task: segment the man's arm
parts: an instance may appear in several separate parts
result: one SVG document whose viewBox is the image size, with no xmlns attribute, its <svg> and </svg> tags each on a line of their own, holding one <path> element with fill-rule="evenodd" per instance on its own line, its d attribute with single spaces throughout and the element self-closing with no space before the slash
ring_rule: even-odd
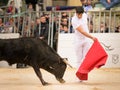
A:
<svg viewBox="0 0 120 90">
<path fill-rule="evenodd" d="M 76 28 L 80 33 L 89 38 L 93 40 L 94 42 L 96 39 L 97 38 L 93 36 L 83 30 L 82 26 L 78 26 L 80 27 Z"/>
</svg>

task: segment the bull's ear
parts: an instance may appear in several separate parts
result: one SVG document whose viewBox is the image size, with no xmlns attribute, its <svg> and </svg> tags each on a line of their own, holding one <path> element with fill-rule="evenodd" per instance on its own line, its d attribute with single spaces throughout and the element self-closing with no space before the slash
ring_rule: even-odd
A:
<svg viewBox="0 0 120 90">
<path fill-rule="evenodd" d="M 69 67 L 73 68 L 69 63 L 67 58 L 63 58 L 63 62 L 67 64 Z"/>
</svg>

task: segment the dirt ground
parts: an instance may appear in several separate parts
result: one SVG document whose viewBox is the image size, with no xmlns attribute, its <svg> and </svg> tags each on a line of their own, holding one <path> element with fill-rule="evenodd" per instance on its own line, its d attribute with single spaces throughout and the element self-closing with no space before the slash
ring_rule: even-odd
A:
<svg viewBox="0 0 120 90">
<path fill-rule="evenodd" d="M 77 77 L 75 75 L 76 70 L 75 68 L 71 69 L 72 68 L 67 68 L 67 69 L 63 78 L 66 80 L 66 83 L 62 84 L 57 81 L 53 75 L 41 69 L 44 79 L 48 82 L 52 84 L 47 86 L 42 86 L 41 83 L 34 72 L 32 68 L 17 69 L 13 68 L 0 68 L 0 90 L 120 90 L 120 67 L 119 69 L 111 68 L 104 68 L 96 69 L 92 70 L 89 74 L 89 79 L 88 81 L 80 82 L 79 81 Z"/>
</svg>

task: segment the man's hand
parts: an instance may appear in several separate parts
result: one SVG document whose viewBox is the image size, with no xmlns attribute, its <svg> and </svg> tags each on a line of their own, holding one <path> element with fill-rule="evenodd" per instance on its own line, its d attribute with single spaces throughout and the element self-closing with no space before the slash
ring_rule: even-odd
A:
<svg viewBox="0 0 120 90">
<path fill-rule="evenodd" d="M 98 39 L 96 37 L 92 37 L 92 40 L 95 41 Z"/>
<path fill-rule="evenodd" d="M 44 39 L 44 37 L 39 37 L 40 39 Z"/>
</svg>

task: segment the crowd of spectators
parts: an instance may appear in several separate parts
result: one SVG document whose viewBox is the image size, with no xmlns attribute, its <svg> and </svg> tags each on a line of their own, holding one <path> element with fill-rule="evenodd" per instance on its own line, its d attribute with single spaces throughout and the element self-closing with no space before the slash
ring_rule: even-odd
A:
<svg viewBox="0 0 120 90">
<path fill-rule="evenodd" d="M 49 33 L 48 29 L 49 31 L 50 29 L 48 28 L 51 28 L 49 24 L 51 24 L 51 21 L 49 17 L 50 17 L 50 14 L 47 14 L 43 12 L 38 16 L 35 14 L 34 9 L 31 3 L 30 2 L 27 6 L 26 13 L 22 14 L 24 15 L 19 15 L 18 11 L 14 4 L 15 4 L 14 1 L 11 1 L 9 5 L 3 10 L 7 12 L 3 14 L 5 15 L 0 15 L 0 33 L 13 33 L 18 32 L 21 34 L 19 35 L 26 36 L 33 36 L 43 38 L 43 37 L 41 37 L 43 33 L 45 35 Z M 64 11 L 65 12 L 62 12 L 60 17 L 58 18 L 61 18 L 60 23 L 60 25 L 58 25 L 57 21 L 55 21 L 59 19 L 54 20 L 53 27 L 54 36 L 55 36 L 55 32 L 57 31 L 61 33 L 72 33 L 74 32 L 72 28 L 71 22 L 71 18 L 72 16 L 67 15 L 70 13 L 68 13 Z M 86 13 L 93 8 L 92 3 L 91 5 L 91 0 L 81 0 L 83 6 Z M 106 25 L 108 24 L 101 22 L 100 27 L 101 27 L 99 31 L 103 33 L 103 32 L 108 32 L 109 28 Z M 91 15 L 90 17 L 88 13 L 88 22 L 90 22 L 89 24 L 89 28 L 90 32 L 93 32 L 93 27 L 94 23 L 91 17 Z M 115 31 L 116 32 L 120 31 L 118 30 L 119 26 L 116 26 Z M 104 26 L 108 28 L 104 31 L 103 30 L 103 26 Z M 49 35 L 45 36 L 44 39 L 49 37 L 47 36 Z M 16 14 L 18 14 L 18 16 L 13 16 Z M 45 29 L 48 31 L 43 31 L 43 29 Z M 55 17 L 58 17 L 56 14 Z M 45 22 L 45 25 L 42 23 Z M 60 27 L 60 31 L 58 31 L 59 29 Z"/>
</svg>

